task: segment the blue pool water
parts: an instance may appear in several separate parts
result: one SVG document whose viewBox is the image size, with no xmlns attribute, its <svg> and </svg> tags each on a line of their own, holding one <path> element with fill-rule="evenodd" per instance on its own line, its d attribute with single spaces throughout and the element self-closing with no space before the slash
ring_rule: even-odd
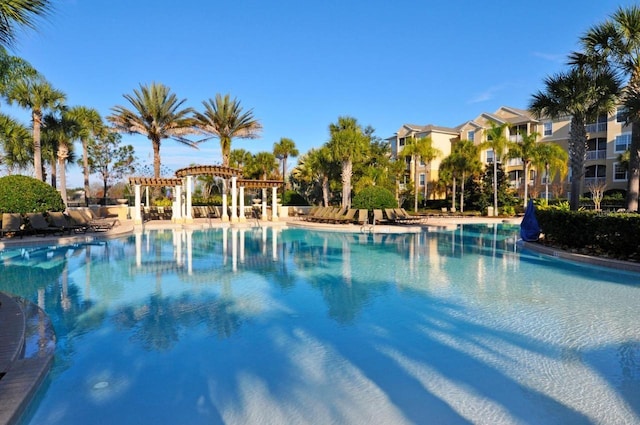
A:
<svg viewBox="0 0 640 425">
<path fill-rule="evenodd" d="M 142 232 L 123 239 L 83 245 L 5 250 L 0 253 L 0 289 L 29 299 L 46 308 L 58 336 L 54 368 L 24 423 L 33 424 L 430 424 L 513 424 L 640 423 L 640 376 L 639 275 L 560 262 L 516 248 L 517 227 L 466 225 L 453 230 L 407 235 L 313 232 L 295 229 L 225 229 Z"/>
</svg>

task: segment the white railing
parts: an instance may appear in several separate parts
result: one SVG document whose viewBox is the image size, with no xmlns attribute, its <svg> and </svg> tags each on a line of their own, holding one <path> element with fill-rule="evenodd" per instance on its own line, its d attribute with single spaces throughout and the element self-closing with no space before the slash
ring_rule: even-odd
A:
<svg viewBox="0 0 640 425">
<path fill-rule="evenodd" d="M 606 159 L 606 150 L 591 150 L 586 152 L 586 159 L 589 160 Z"/>
<path fill-rule="evenodd" d="M 587 133 L 604 132 L 608 131 L 607 130 L 607 122 L 600 122 L 598 123 L 587 124 L 585 127 Z"/>
</svg>

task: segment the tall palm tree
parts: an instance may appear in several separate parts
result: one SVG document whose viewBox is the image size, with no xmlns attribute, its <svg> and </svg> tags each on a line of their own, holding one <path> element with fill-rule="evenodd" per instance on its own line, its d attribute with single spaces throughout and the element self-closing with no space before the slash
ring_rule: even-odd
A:
<svg viewBox="0 0 640 425">
<path fill-rule="evenodd" d="M 77 137 L 78 131 L 78 124 L 63 112 L 59 117 L 53 114 L 47 114 L 44 118 L 44 124 L 43 139 L 55 146 L 55 156 L 52 160 L 52 166 L 57 162 L 56 168 L 59 172 L 60 186 L 60 193 L 65 206 L 67 205 L 66 168 L 67 161 L 73 151 L 73 140 Z M 51 183 L 55 187 L 55 180 Z M 52 179 L 54 174 L 52 171 Z"/>
<path fill-rule="evenodd" d="M 329 182 L 333 167 L 333 163 L 331 157 L 328 147 L 325 145 L 318 149 L 312 149 L 300 158 L 297 165 L 292 172 L 295 180 L 308 184 L 313 189 L 306 194 L 309 195 L 314 191 L 315 187 L 320 186 L 323 207 L 329 205 L 329 195 L 330 191 Z"/>
<path fill-rule="evenodd" d="M 619 79 L 610 67 L 594 67 L 584 64 L 574 66 L 568 71 L 545 78 L 545 90 L 534 94 L 530 103 L 529 108 L 534 115 L 539 118 L 544 116 L 553 119 L 568 115 L 571 116 L 569 139 L 569 154 L 572 175 L 571 188 L 570 207 L 573 211 L 578 209 L 581 183 L 584 172 L 584 164 L 586 160 L 587 143 L 586 124 L 587 120 L 595 119 L 599 113 L 609 113 L 615 106 L 615 101 L 620 91 L 620 83 Z"/>
<path fill-rule="evenodd" d="M 549 199 L 548 194 L 549 181 L 553 181 L 555 175 L 559 173 L 562 181 L 564 179 L 568 171 L 568 153 L 559 145 L 552 142 L 548 142 L 539 144 L 536 150 L 533 162 L 536 167 L 545 169 L 545 199 L 547 203 Z"/>
<path fill-rule="evenodd" d="M 622 100 L 627 108 L 627 123 L 631 123 L 632 135 L 631 140 L 627 200 L 627 210 L 638 211 L 638 198 L 640 191 L 640 53 L 640 5 L 633 5 L 625 7 L 621 7 L 608 19 L 602 23 L 592 27 L 581 39 L 585 52 L 592 60 L 605 59 L 612 65 L 626 76 L 627 84 Z"/>
<path fill-rule="evenodd" d="M 248 168 L 250 168 L 251 176 L 265 180 L 277 169 L 276 158 L 271 152 L 260 152 L 253 156 Z"/>
<path fill-rule="evenodd" d="M 82 160 L 84 183 L 85 203 L 88 203 L 88 196 L 90 192 L 89 182 L 90 168 L 89 164 L 88 147 L 89 141 L 97 137 L 105 137 L 107 132 L 106 127 L 99 113 L 96 109 L 83 106 L 75 106 L 68 109 L 66 116 L 76 122 L 78 134 L 77 135 L 82 144 L 82 151 L 83 155 Z"/>
<path fill-rule="evenodd" d="M 48 15 L 52 8 L 52 1 L 48 0 L 2 0 L 0 3 L 0 44 L 6 46 L 10 46 L 14 44 L 18 28 L 23 27 L 25 28 L 36 29 L 37 19 Z"/>
<path fill-rule="evenodd" d="M 251 109 L 245 112 L 243 110 L 240 103 L 237 99 L 231 99 L 229 94 L 224 95 L 216 94 L 215 99 L 210 99 L 202 102 L 204 107 L 204 112 L 194 112 L 195 124 L 198 129 L 204 133 L 219 138 L 222 154 L 222 165 L 228 167 L 232 141 L 233 138 L 243 138 L 250 139 L 257 138 L 260 134 L 262 127 L 259 121 L 255 118 Z"/>
<path fill-rule="evenodd" d="M 50 83 L 40 78 L 24 78 L 10 85 L 6 95 L 10 105 L 15 103 L 21 107 L 31 109 L 33 142 L 34 163 L 35 177 L 40 180 L 43 180 L 41 146 L 41 130 L 43 114 L 46 110 L 55 111 L 60 110 L 66 101 L 66 97 L 64 93 L 52 87 Z"/>
<path fill-rule="evenodd" d="M 118 105 L 112 108 L 113 114 L 106 118 L 113 125 L 116 131 L 131 134 L 140 134 L 146 136 L 152 143 L 154 157 L 153 161 L 154 177 L 159 179 L 161 171 L 161 163 L 160 152 L 161 140 L 169 138 L 191 147 L 197 147 L 196 143 L 184 138 L 188 135 L 195 134 L 194 121 L 189 115 L 193 112 L 191 108 L 182 108 L 186 99 L 179 100 L 175 94 L 170 92 L 170 88 L 160 83 L 152 82 L 150 86 L 141 84 L 139 90 L 134 89 L 133 94 L 126 94 L 122 96 L 132 105 L 133 109 Z"/>
<path fill-rule="evenodd" d="M 282 160 L 282 175 L 283 181 L 287 181 L 286 180 L 287 161 L 288 157 L 297 157 L 299 154 L 299 152 L 295 145 L 295 142 L 289 138 L 283 137 L 278 142 L 274 143 L 273 150 L 274 155 L 278 158 Z"/>
<path fill-rule="evenodd" d="M 442 154 L 442 152 L 433 146 L 433 140 L 429 137 L 424 137 L 416 139 L 413 135 L 406 139 L 406 143 L 401 153 L 403 157 L 410 157 L 413 171 L 414 189 L 414 211 L 418 211 L 419 174 L 418 164 L 421 159 L 426 165 Z M 424 197 L 426 202 L 427 194 L 427 188 L 428 182 L 425 177 L 425 190 Z"/>
<path fill-rule="evenodd" d="M 350 208 L 351 204 L 351 180 L 353 172 L 353 161 L 362 157 L 368 146 L 369 139 L 355 118 L 346 116 L 338 117 L 338 122 L 330 124 L 329 129 L 331 138 L 327 144 L 330 153 L 333 160 L 339 162 L 342 168 L 341 176 L 342 184 L 342 208 Z"/>
<path fill-rule="evenodd" d="M 509 125 L 507 122 L 499 125 L 493 121 L 489 121 L 490 128 L 485 130 L 486 139 L 480 146 L 485 149 L 491 149 L 493 153 L 493 186 L 494 208 L 494 215 L 498 215 L 498 209 L 497 164 L 498 161 L 502 162 L 505 158 L 506 153 L 511 146 L 511 144 L 506 136 L 506 131 Z"/>
<path fill-rule="evenodd" d="M 539 133 L 533 132 L 529 134 L 519 133 L 520 141 L 511 144 L 510 148 L 507 154 L 508 157 L 514 159 L 519 159 L 523 162 L 524 184 L 523 205 L 526 209 L 528 197 L 528 184 L 529 170 L 535 159 L 536 158 L 538 149 L 541 145 L 536 142 Z"/>
<path fill-rule="evenodd" d="M 465 184 L 468 175 L 480 173 L 482 169 L 482 165 L 480 161 L 479 147 L 469 140 L 461 140 L 453 145 L 451 155 L 448 157 L 451 158 L 454 174 L 454 180 L 453 199 L 452 206 L 455 207 L 455 176 L 459 175 L 461 183 L 460 200 L 460 211 L 464 212 L 464 198 Z"/>
</svg>

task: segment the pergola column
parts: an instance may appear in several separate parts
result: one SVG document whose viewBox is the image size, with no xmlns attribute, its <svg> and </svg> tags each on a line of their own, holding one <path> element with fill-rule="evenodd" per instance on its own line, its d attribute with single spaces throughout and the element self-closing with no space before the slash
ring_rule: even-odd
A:
<svg viewBox="0 0 640 425">
<path fill-rule="evenodd" d="M 135 200 L 134 205 L 135 205 L 133 217 L 134 221 L 134 224 L 142 224 L 141 209 L 141 185 L 139 184 L 135 184 L 134 187 L 134 192 Z"/>
<path fill-rule="evenodd" d="M 275 187 L 272 187 L 272 221 L 278 221 L 277 208 L 277 186 L 273 186 Z"/>
<path fill-rule="evenodd" d="M 178 222 L 182 220 L 182 200 L 181 191 L 182 187 L 179 185 L 174 186 L 174 199 L 172 211 L 172 222 Z"/>
<path fill-rule="evenodd" d="M 221 219 L 224 223 L 225 222 L 229 221 L 229 218 L 227 210 L 227 197 L 226 178 L 225 180 L 224 178 L 223 183 L 222 205 Z"/>
<path fill-rule="evenodd" d="M 267 197 L 266 188 L 262 188 L 262 220 L 268 220 L 267 203 Z"/>
<path fill-rule="evenodd" d="M 232 176 L 231 181 L 231 198 L 232 202 L 231 213 L 231 222 L 234 223 L 238 221 L 237 208 L 237 176 Z"/>
<path fill-rule="evenodd" d="M 246 220 L 245 214 L 244 193 L 244 186 L 240 186 L 239 189 L 239 205 L 240 203 L 239 220 L 241 222 L 245 222 Z"/>
<path fill-rule="evenodd" d="M 186 210 L 185 212 L 186 222 L 189 223 L 193 222 L 192 211 L 192 188 L 193 176 L 187 174 L 186 179 Z"/>
</svg>

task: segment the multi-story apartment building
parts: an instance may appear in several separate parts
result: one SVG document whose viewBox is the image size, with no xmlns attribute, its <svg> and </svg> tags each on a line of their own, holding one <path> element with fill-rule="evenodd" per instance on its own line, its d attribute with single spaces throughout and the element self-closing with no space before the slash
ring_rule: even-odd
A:
<svg viewBox="0 0 640 425">
<path fill-rule="evenodd" d="M 490 128 L 490 121 L 498 125 L 507 124 L 508 137 L 511 142 L 521 142 L 521 134 L 538 133 L 538 143 L 555 142 L 568 151 L 570 120 L 569 116 L 554 120 L 545 118 L 537 119 L 528 111 L 516 108 L 503 106 L 493 113 L 484 112 L 473 119 L 453 128 L 442 127 L 431 125 L 424 126 L 404 124 L 394 136 L 388 139 L 394 158 L 400 158 L 407 137 L 432 137 L 434 147 L 442 151 L 442 156 L 427 164 L 418 164 L 419 184 L 420 188 L 429 194 L 428 198 L 432 199 L 438 195 L 433 191 L 426 191 L 429 185 L 437 181 L 440 162 L 451 153 L 451 145 L 460 140 L 470 140 L 479 145 L 486 140 L 485 130 Z M 620 109 L 609 115 L 601 115 L 596 121 L 587 125 L 588 147 L 585 168 L 585 175 L 582 181 L 582 193 L 588 192 L 588 186 L 592 183 L 604 183 L 607 190 L 627 190 L 627 173 L 619 162 L 619 155 L 629 148 L 631 141 L 631 126 L 626 126 L 622 117 L 624 111 Z M 524 182 L 524 166 L 520 159 L 509 159 L 502 164 L 512 187 L 522 191 Z M 547 177 L 543 170 L 537 170 L 532 166 L 528 180 L 531 196 L 538 197 Z M 560 180 L 557 176 L 554 182 L 549 182 L 555 196 L 569 197 L 571 173 L 564 179 Z M 486 149 L 481 152 L 481 160 L 488 165 L 494 160 L 492 150 Z M 413 179 L 414 173 L 409 158 L 406 158 L 407 164 L 406 180 Z"/>
</svg>

